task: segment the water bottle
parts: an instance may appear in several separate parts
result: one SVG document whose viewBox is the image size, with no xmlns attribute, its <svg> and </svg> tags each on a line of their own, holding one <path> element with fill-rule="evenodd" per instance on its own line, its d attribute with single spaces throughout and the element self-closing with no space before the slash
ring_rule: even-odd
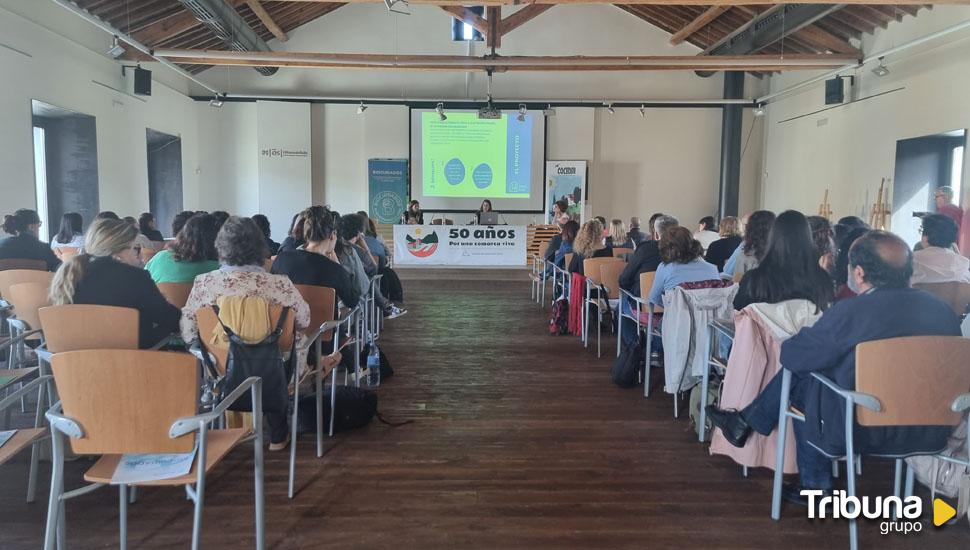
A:
<svg viewBox="0 0 970 550">
<path fill-rule="evenodd" d="M 376 343 L 373 338 L 369 338 L 369 352 L 366 363 L 368 375 L 366 379 L 367 385 L 371 387 L 378 387 L 380 384 L 380 351 Z"/>
</svg>

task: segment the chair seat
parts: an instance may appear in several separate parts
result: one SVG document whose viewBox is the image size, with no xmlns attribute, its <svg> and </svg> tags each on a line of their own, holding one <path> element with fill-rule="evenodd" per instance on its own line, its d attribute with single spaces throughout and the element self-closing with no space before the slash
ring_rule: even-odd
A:
<svg viewBox="0 0 970 550">
<path fill-rule="evenodd" d="M 44 428 L 32 428 L 30 429 L 18 429 L 14 436 L 0 447 L 0 465 L 2 465 L 22 450 L 30 445 L 37 440 L 42 438 L 46 435 L 48 430 Z"/>
<path fill-rule="evenodd" d="M 0 384 L 0 390 L 10 385 L 20 382 L 37 371 L 38 367 L 32 367 L 30 368 L 8 369 L 0 369 L 0 378 L 4 378 L 9 376 L 13 376 L 13 378 L 4 383 Z"/>
<path fill-rule="evenodd" d="M 212 430 L 207 432 L 206 461 L 206 474 L 210 471 L 219 461 L 243 439 L 253 432 L 247 428 L 240 428 L 236 429 Z M 120 461 L 122 454 L 103 455 L 85 474 L 84 478 L 87 482 L 110 484 L 114 473 Z M 190 484 L 197 481 L 197 462 L 193 462 L 193 467 L 189 474 L 178 477 L 135 484 L 147 486 L 174 486 Z"/>
</svg>

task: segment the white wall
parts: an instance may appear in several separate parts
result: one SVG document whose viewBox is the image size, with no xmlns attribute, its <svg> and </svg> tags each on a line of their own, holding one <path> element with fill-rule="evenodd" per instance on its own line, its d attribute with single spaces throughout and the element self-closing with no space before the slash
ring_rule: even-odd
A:
<svg viewBox="0 0 970 550">
<path fill-rule="evenodd" d="M 0 194 L 3 213 L 24 207 L 35 208 L 31 130 L 31 100 L 36 99 L 62 108 L 96 116 L 100 207 L 113 210 L 122 215 L 135 215 L 148 210 L 147 148 L 145 131 L 148 127 L 181 137 L 183 154 L 183 189 L 186 208 L 193 208 L 199 201 L 196 111 L 197 105 L 180 92 L 155 79 L 152 96 L 145 101 L 107 88 L 93 81 L 120 89 L 130 89 L 130 83 L 122 78 L 120 66 L 104 55 L 111 38 L 49 2 L 20 2 L 1 0 L 0 5 L 0 45 L 0 69 L 3 79 L 0 85 Z M 96 51 L 88 46 L 104 42 L 104 50 Z M 65 33 L 74 39 L 65 38 L 57 33 Z"/>
<path fill-rule="evenodd" d="M 792 208 L 815 213 L 827 187 L 835 217 L 865 214 L 874 201 L 882 177 L 893 177 L 896 140 L 970 127 L 970 39 L 970 33 L 962 32 L 884 59 L 891 74 L 881 78 L 871 74 L 874 62 L 856 72 L 856 95 L 860 98 L 904 88 L 886 95 L 842 106 L 791 121 L 784 121 L 823 109 L 823 87 L 813 86 L 769 105 L 766 122 L 763 203 L 766 208 L 777 210 Z M 864 51 L 878 52 L 970 18 L 970 7 L 935 6 L 932 10 L 921 10 L 916 18 L 907 17 L 900 23 L 891 23 L 888 29 L 865 38 Z M 808 78 L 806 74 L 786 74 L 772 79 L 771 88 L 777 90 Z M 969 207 L 965 170 L 963 207 Z"/>
</svg>

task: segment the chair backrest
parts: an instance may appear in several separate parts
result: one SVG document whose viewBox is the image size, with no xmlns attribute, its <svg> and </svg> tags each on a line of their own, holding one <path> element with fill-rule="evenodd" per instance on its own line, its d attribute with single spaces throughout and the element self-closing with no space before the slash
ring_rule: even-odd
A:
<svg viewBox="0 0 970 550">
<path fill-rule="evenodd" d="M 143 264 L 147 264 L 151 260 L 154 255 L 158 253 L 159 250 L 157 249 L 142 247 L 140 251 L 140 257 Z"/>
<path fill-rule="evenodd" d="M 39 309 L 38 313 L 48 350 L 54 353 L 59 353 L 78 350 L 103 349 L 120 349 L 137 350 L 139 346 L 138 326 L 139 322 L 139 313 L 136 309 L 112 306 L 80 304 L 70 304 L 44 307 Z"/>
<path fill-rule="evenodd" d="M 23 259 L 0 259 L 0 271 L 13 270 L 31 270 L 48 271 L 47 262 L 43 260 Z"/>
<path fill-rule="evenodd" d="M 608 263 L 623 263 L 621 259 L 612 257 L 597 257 L 597 258 L 583 259 L 583 271 L 585 276 L 594 280 L 595 282 L 600 283 L 601 271 L 602 266 Z"/>
<path fill-rule="evenodd" d="M 295 286 L 309 306 L 311 316 L 309 325 L 305 331 L 306 334 L 311 334 L 319 328 L 323 323 L 334 320 L 335 316 L 336 296 L 335 289 L 329 287 L 310 285 L 295 285 Z M 333 331 L 328 331 L 320 336 L 323 341 L 331 341 Z"/>
<path fill-rule="evenodd" d="M 50 305 L 50 285 L 36 282 L 25 282 L 12 285 L 8 290 L 7 299 L 13 306 L 16 317 L 27 324 L 32 329 L 40 329 L 41 325 L 38 313 L 38 309 Z"/>
<path fill-rule="evenodd" d="M 269 257 L 271 258 L 266 258 L 263 262 L 262 266 L 265 271 L 267 272 L 271 272 L 272 267 L 275 260 L 275 257 Z"/>
<path fill-rule="evenodd" d="M 563 269 L 568 270 L 574 256 L 574 253 L 565 253 L 564 258 Z"/>
<path fill-rule="evenodd" d="M 228 358 L 228 348 L 215 347 L 208 344 L 215 328 L 218 324 L 218 318 L 212 306 L 207 306 L 196 311 L 196 315 L 199 332 L 199 338 L 205 346 L 206 350 L 214 356 L 216 369 L 220 374 L 224 374 Z M 293 347 L 295 329 L 294 312 L 289 310 L 283 326 L 283 331 L 278 342 L 281 351 L 288 351 Z M 271 304 L 269 308 L 271 325 L 275 327 L 283 310 L 282 306 Z"/>
<path fill-rule="evenodd" d="M 600 268 L 600 273 L 599 282 L 608 288 L 608 299 L 619 299 L 619 278 L 626 265 L 624 261 L 614 261 L 602 264 Z"/>
<path fill-rule="evenodd" d="M 882 403 L 882 412 L 876 412 L 857 406 L 858 424 L 865 426 L 952 425 L 959 424 L 961 415 L 949 409 L 956 396 L 970 391 L 970 340 L 956 336 L 914 336 L 880 340 L 861 343 L 856 346 L 856 391 L 873 395 Z"/>
<path fill-rule="evenodd" d="M 613 257 L 619 257 L 624 254 L 630 254 L 634 252 L 634 248 L 618 247 L 613 247 Z"/>
<path fill-rule="evenodd" d="M 157 287 L 161 293 L 169 303 L 181 309 L 185 306 L 193 286 L 193 283 L 157 283 Z"/>
<path fill-rule="evenodd" d="M 431 220 L 430 224 L 433 225 L 443 225 L 444 223 L 444 219 L 442 218 L 436 218 Z"/>
<path fill-rule="evenodd" d="M 656 275 L 655 271 L 641 273 L 639 278 L 640 296 L 641 298 L 646 299 L 649 295 L 655 279 Z M 662 312 L 663 308 L 659 305 L 655 305 L 654 308 L 655 312 Z"/>
<path fill-rule="evenodd" d="M 80 248 L 76 247 L 58 247 L 53 249 L 56 256 L 64 262 L 80 253 Z"/>
<path fill-rule="evenodd" d="M 172 352 L 103 349 L 74 351 L 55 354 L 50 362 L 65 416 L 72 418 L 83 427 L 84 437 L 70 440 L 73 451 L 79 454 L 182 453 L 191 451 L 195 443 L 194 433 L 171 440 L 168 434 L 172 423 L 179 418 L 197 414 L 198 392 L 198 362 L 192 355 Z"/>
<path fill-rule="evenodd" d="M 15 284 L 33 282 L 43 284 L 49 288 L 55 273 L 30 269 L 11 269 L 13 270 L 0 271 L 0 297 L 6 299 L 11 286 Z"/>
<path fill-rule="evenodd" d="M 961 316 L 967 313 L 967 309 L 970 304 L 970 283 L 954 282 L 947 282 L 943 283 L 917 283 L 912 287 L 924 290 L 933 294 L 948 304 L 956 314 Z"/>
</svg>

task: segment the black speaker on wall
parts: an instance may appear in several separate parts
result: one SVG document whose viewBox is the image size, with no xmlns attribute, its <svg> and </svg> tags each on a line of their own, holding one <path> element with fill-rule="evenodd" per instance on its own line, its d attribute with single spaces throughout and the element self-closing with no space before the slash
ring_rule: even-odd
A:
<svg viewBox="0 0 970 550">
<path fill-rule="evenodd" d="M 151 88 L 152 84 L 151 77 L 151 71 L 137 67 L 134 70 L 134 92 L 136 95 L 151 96 Z"/>
<path fill-rule="evenodd" d="M 841 76 L 825 81 L 825 105 L 841 104 L 844 103 L 844 82 Z"/>
</svg>

